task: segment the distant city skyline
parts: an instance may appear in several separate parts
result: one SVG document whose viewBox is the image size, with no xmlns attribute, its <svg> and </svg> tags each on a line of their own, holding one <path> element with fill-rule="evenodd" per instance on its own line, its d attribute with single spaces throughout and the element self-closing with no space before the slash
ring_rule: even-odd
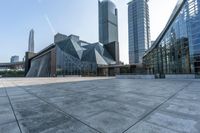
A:
<svg viewBox="0 0 200 133">
<path fill-rule="evenodd" d="M 67 0 L 52 1 L 44 0 L 32 0 L 28 1 L 26 0 L 14 1 L 9 0 L 5 1 L 2 1 L 0 7 L 0 19 L 1 23 L 0 28 L 0 43 L 1 47 L 0 52 L 0 62 L 9 62 L 10 58 L 13 54 L 20 56 L 20 61 L 23 58 L 28 45 L 27 43 L 29 34 L 29 30 L 33 28 L 35 31 L 35 52 L 39 51 L 53 42 L 54 37 L 53 37 L 55 33 L 59 32 L 67 35 L 71 34 L 75 34 L 80 36 L 82 40 L 87 40 L 90 42 L 98 42 L 98 1 L 90 0 Z M 149 2 L 150 8 L 150 15 L 151 37 L 154 41 L 164 27 L 177 1 L 175 0 L 152 0 Z M 127 3 L 130 1 L 118 0 L 112 0 L 116 5 L 118 9 L 119 32 L 120 54 L 120 58 L 122 62 L 128 63 L 128 15 Z"/>
</svg>

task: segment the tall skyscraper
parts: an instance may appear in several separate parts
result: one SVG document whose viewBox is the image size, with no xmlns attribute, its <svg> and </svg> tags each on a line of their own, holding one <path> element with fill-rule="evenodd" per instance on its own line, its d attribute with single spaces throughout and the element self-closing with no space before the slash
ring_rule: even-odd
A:
<svg viewBox="0 0 200 133">
<path fill-rule="evenodd" d="M 99 0 L 99 42 L 104 43 L 102 44 L 106 44 L 116 41 L 114 42 L 118 42 L 118 12 L 116 7 L 114 3 L 109 0 L 105 0 L 101 1 Z"/>
<path fill-rule="evenodd" d="M 128 3 L 128 24 L 129 30 L 128 28 L 129 34 L 129 63 L 131 64 L 138 63 L 142 63 L 143 56 L 145 52 L 150 46 L 151 45 L 150 34 L 149 13 L 148 0 L 132 0 L 132 1 Z"/>
<path fill-rule="evenodd" d="M 28 50 L 28 52 L 33 52 L 34 54 L 34 32 L 33 28 L 30 32 L 29 37 Z"/>
</svg>

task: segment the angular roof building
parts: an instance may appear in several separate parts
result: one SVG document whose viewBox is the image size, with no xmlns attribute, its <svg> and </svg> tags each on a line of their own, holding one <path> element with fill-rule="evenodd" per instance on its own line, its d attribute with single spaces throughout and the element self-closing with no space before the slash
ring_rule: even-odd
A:
<svg viewBox="0 0 200 133">
<path fill-rule="evenodd" d="M 90 43 L 83 41 L 79 39 L 79 36 L 73 35 L 67 36 L 59 33 L 59 34 L 55 35 L 55 39 L 54 37 L 55 42 L 51 45 L 38 53 L 34 56 L 29 59 L 30 65 L 30 67 L 26 76 L 29 77 L 48 77 L 53 76 L 74 75 L 94 75 L 98 72 L 97 71 L 98 66 L 112 65 L 116 64 L 116 54 L 113 50 L 117 44 L 115 42 L 108 44 L 105 46 L 102 44 L 98 42 L 99 43 Z"/>
</svg>

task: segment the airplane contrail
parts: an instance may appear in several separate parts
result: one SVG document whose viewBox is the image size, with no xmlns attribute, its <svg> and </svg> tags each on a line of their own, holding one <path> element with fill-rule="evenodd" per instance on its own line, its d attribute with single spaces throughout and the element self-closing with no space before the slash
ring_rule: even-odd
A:
<svg viewBox="0 0 200 133">
<path fill-rule="evenodd" d="M 44 14 L 44 16 L 51 30 L 53 35 L 57 34 L 56 33 L 56 32 L 47 14 Z"/>
<path fill-rule="evenodd" d="M 57 34 L 56 33 L 55 29 L 52 24 L 47 14 L 44 13 L 44 17 L 48 24 L 50 29 L 51 29 L 53 35 Z M 39 4 L 41 4 L 43 0 L 37 0 Z"/>
</svg>

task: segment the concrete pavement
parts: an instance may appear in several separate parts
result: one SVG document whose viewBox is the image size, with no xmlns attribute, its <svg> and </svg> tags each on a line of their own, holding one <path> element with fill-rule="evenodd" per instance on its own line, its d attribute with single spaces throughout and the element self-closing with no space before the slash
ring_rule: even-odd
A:
<svg viewBox="0 0 200 133">
<path fill-rule="evenodd" d="M 200 80 L 162 80 L 126 79 L 102 78 L 81 78 L 75 77 L 73 78 L 39 78 L 28 79 L 24 78 L 18 79 L 0 79 L 0 133 L 200 133 Z"/>
</svg>

